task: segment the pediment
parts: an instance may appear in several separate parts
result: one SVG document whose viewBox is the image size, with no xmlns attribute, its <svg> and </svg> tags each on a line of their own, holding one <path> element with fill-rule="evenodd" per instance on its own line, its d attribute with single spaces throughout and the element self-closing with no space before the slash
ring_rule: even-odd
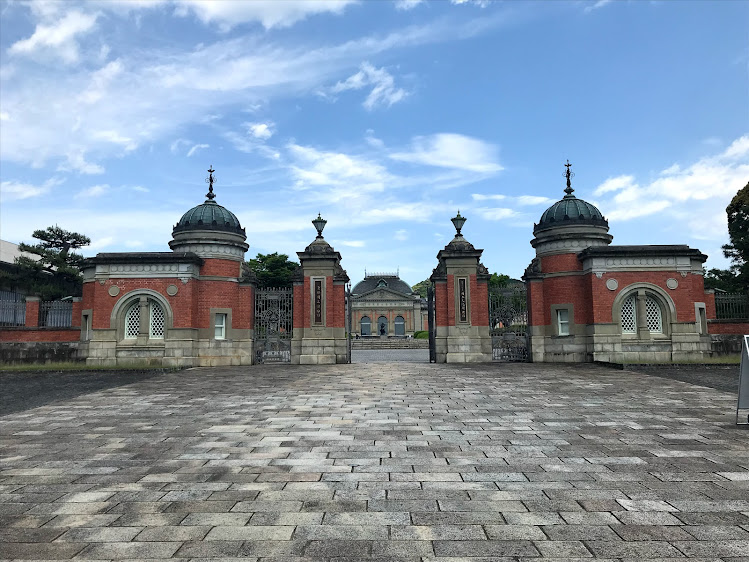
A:
<svg viewBox="0 0 749 562">
<path fill-rule="evenodd" d="M 415 299 L 409 295 L 383 287 L 379 287 L 374 289 L 355 298 L 355 301 L 398 301 L 413 302 Z"/>
</svg>

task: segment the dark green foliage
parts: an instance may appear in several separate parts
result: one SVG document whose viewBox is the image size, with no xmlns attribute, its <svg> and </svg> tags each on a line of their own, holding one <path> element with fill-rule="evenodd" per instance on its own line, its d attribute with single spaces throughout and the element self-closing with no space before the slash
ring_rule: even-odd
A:
<svg viewBox="0 0 749 562">
<path fill-rule="evenodd" d="M 65 296 L 81 294 L 82 282 L 80 270 L 84 257 L 73 251 L 91 243 L 87 236 L 74 232 L 70 232 L 55 225 L 42 230 L 35 230 L 31 236 L 41 242 L 34 244 L 19 243 L 20 251 L 38 256 L 37 260 L 24 256 L 15 259 L 15 271 L 3 272 L 3 284 L 22 289 L 29 294 L 39 295 L 43 300 L 54 300 Z"/>
<path fill-rule="evenodd" d="M 428 339 L 429 337 L 429 333 L 426 329 L 421 331 L 415 331 L 414 334 L 414 339 Z"/>
<path fill-rule="evenodd" d="M 511 279 L 508 275 L 500 274 L 495 272 L 491 276 L 489 280 L 489 288 L 502 288 L 507 286 Z"/>
<path fill-rule="evenodd" d="M 705 276 L 706 287 L 720 289 L 730 292 L 749 293 L 749 182 L 743 188 L 739 190 L 726 208 L 728 223 L 728 229 L 730 242 L 722 247 L 725 257 L 733 262 L 728 270 L 710 269 Z"/>
<path fill-rule="evenodd" d="M 412 286 L 412 291 L 419 294 L 423 298 L 427 298 L 427 288 L 431 283 L 430 279 L 426 279 Z"/>
<path fill-rule="evenodd" d="M 296 262 L 290 261 L 288 255 L 275 252 L 271 254 L 264 254 L 258 253 L 255 259 L 251 259 L 246 263 L 257 279 L 257 286 L 260 288 L 277 287 L 291 287 L 293 282 L 293 275 L 300 266 Z"/>
</svg>

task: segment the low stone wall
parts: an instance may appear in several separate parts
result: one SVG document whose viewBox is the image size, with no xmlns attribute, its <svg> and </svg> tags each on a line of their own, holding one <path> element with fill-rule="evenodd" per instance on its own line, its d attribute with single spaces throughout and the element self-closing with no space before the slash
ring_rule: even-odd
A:
<svg viewBox="0 0 749 562">
<path fill-rule="evenodd" d="M 10 342 L 4 341 L 0 343 L 0 363 L 5 364 L 34 363 L 64 362 L 79 361 L 78 353 L 79 341 L 43 342 L 36 341 L 16 342 Z"/>
<path fill-rule="evenodd" d="M 427 349 L 429 346 L 429 339 L 387 338 L 361 338 L 352 340 L 352 349 L 369 349 L 373 350 L 380 349 Z"/>
<path fill-rule="evenodd" d="M 719 320 L 712 320 L 708 322 L 708 330 L 711 340 L 711 348 L 713 356 L 736 355 L 741 353 L 741 347 L 744 335 L 749 335 L 749 322 L 738 322 Z"/>
</svg>

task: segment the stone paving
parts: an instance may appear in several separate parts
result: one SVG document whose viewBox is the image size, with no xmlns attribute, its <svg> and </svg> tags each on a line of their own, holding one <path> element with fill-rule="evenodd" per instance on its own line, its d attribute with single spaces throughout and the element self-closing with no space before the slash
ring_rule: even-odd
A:
<svg viewBox="0 0 749 562">
<path fill-rule="evenodd" d="M 467 562 L 534 560 L 614 560 L 661 561 L 675 559 L 749 561 L 749 431 L 734 426 L 735 394 L 643 374 L 587 365 L 499 365 L 457 366 L 405 363 L 326 366 L 320 367 L 267 366 L 186 370 L 77 396 L 0 417 L 0 559 L 210 559 L 288 562 L 365 560 Z"/>
<path fill-rule="evenodd" d="M 353 349 L 351 358 L 353 363 L 398 362 L 406 362 L 429 363 L 429 348 L 426 349 Z"/>
</svg>

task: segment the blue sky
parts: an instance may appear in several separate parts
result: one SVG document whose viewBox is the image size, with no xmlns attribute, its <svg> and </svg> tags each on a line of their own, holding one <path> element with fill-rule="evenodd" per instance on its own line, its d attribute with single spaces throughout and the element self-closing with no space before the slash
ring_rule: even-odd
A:
<svg viewBox="0 0 749 562">
<path fill-rule="evenodd" d="M 749 178 L 748 2 L 572 1 L 537 2 L 447 1 L 254 1 L 132 0 L 26 2 L 0 1 L 0 238 L 14 242 L 31 241 L 32 230 L 54 224 L 91 236 L 85 256 L 104 251 L 166 251 L 172 226 L 186 210 L 203 201 L 209 164 L 217 170 L 217 201 L 234 212 L 248 232 L 249 256 L 276 251 L 294 256 L 315 237 L 310 220 L 320 212 L 329 221 L 324 235 L 343 256 L 343 264 L 354 282 L 368 271 L 399 271 L 411 285 L 427 277 L 436 263 L 435 255 L 453 236 L 450 219 L 458 209 L 468 220 L 463 233 L 478 248 L 488 269 L 519 277 L 532 257 L 532 227 L 546 208 L 563 195 L 565 160 L 573 162 L 575 195 L 597 205 L 609 221 L 615 244 L 686 243 L 709 254 L 708 268 L 727 266 L 719 247 L 727 241 L 725 206 Z"/>
</svg>

